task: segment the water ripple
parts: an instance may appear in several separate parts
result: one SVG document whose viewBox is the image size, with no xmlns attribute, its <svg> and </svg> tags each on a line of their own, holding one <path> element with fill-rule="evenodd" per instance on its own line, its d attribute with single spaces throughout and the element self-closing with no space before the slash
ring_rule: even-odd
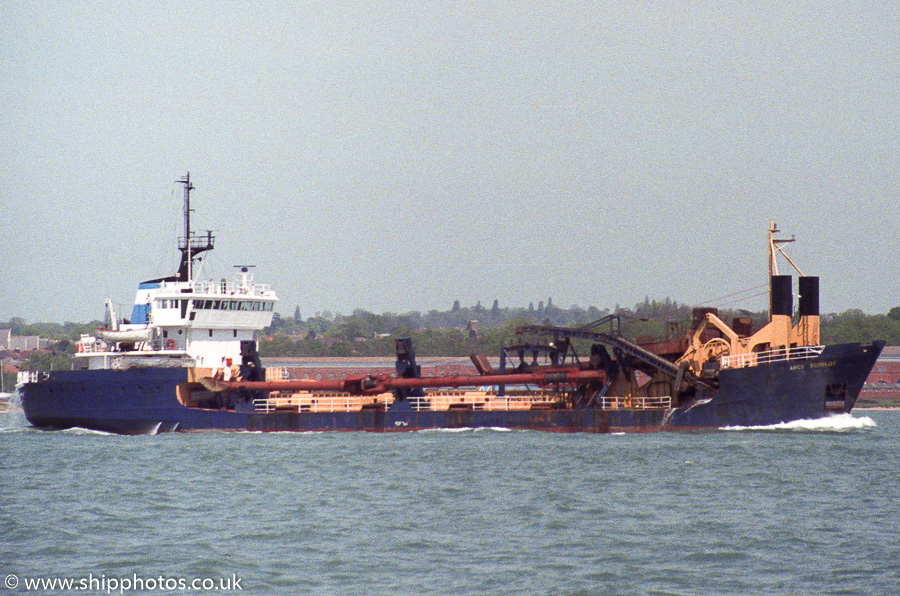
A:
<svg viewBox="0 0 900 596">
<path fill-rule="evenodd" d="M 481 429 L 393 434 L 345 433 L 215 433 L 128 437 L 76 431 L 49 433 L 24 428 L 0 430 L 0 571 L 34 577 L 99 575 L 128 576 L 241 577 L 244 593 L 441 594 L 475 593 L 508 594 L 892 593 L 900 576 L 897 503 L 900 474 L 900 412 L 875 412 L 823 428 L 780 428 L 617 436 L 573 435 Z"/>
</svg>

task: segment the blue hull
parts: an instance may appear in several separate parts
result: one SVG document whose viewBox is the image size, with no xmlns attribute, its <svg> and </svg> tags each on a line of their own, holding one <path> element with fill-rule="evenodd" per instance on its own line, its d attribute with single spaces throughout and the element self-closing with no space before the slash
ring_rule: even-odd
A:
<svg viewBox="0 0 900 596">
<path fill-rule="evenodd" d="M 124 434 L 206 430 L 301 431 L 341 430 L 398 431 L 446 428 L 496 427 L 565 432 L 628 432 L 768 425 L 795 420 L 820 418 L 833 413 L 850 411 L 884 344 L 877 342 L 868 345 L 850 344 L 827 346 L 821 355 L 813 359 L 781 362 L 719 372 L 719 390 L 712 396 L 699 395 L 684 405 L 667 410 L 641 410 L 588 408 L 518 411 L 480 411 L 476 410 L 414 411 L 408 402 L 397 402 L 388 409 L 331 413 L 291 412 L 254 413 L 248 404 L 240 404 L 234 409 L 184 407 L 176 397 L 176 385 L 188 382 L 186 369 L 147 368 L 122 371 L 104 370 L 50 372 L 45 379 L 24 385 L 20 390 L 26 418 L 35 427 L 59 429 L 77 427 Z"/>
</svg>

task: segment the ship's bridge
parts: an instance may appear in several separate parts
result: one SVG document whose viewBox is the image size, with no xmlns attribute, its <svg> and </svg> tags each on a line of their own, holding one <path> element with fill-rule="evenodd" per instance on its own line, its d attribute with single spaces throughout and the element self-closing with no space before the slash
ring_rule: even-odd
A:
<svg viewBox="0 0 900 596">
<path fill-rule="evenodd" d="M 146 322 L 158 327 L 183 326 L 208 329 L 262 329 L 271 323 L 275 303 L 278 299 L 268 285 L 223 281 L 207 281 L 188 283 L 181 282 L 163 283 L 146 297 L 147 315 Z M 136 311 L 141 304 L 135 304 Z M 132 323 L 141 323 L 133 319 Z"/>
<path fill-rule="evenodd" d="M 240 356 L 240 341 L 255 339 L 255 334 L 271 324 L 278 298 L 269 285 L 254 283 L 248 269 L 243 267 L 235 280 L 205 280 L 189 281 L 157 280 L 140 284 L 135 299 L 131 321 L 118 326 L 116 330 L 101 330 L 101 336 L 106 342 L 89 341 L 85 339 L 80 343 L 79 356 L 91 359 L 91 368 L 108 368 L 108 353 L 128 353 L 130 359 L 145 357 L 185 358 L 195 366 L 216 367 L 226 366 Z"/>
</svg>

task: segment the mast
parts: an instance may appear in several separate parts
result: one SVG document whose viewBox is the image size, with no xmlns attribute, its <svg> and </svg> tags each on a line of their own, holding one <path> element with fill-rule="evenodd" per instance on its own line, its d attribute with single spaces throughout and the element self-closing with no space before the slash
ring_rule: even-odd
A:
<svg viewBox="0 0 900 596">
<path fill-rule="evenodd" d="M 186 250 L 187 276 L 187 281 L 192 281 L 192 255 L 190 221 L 190 191 L 194 188 L 190 182 L 189 171 L 184 178 L 176 181 L 184 185 L 184 229 L 185 246 L 182 250 Z"/>
<path fill-rule="evenodd" d="M 167 280 L 189 282 L 193 281 L 193 260 L 202 253 L 213 249 L 214 237 L 211 231 L 207 231 L 205 236 L 194 235 L 191 230 L 190 217 L 192 210 L 190 204 L 190 191 L 194 189 L 188 172 L 184 178 L 176 181 L 176 182 L 184 185 L 184 206 L 183 210 L 184 222 L 184 236 L 179 239 L 179 248 L 182 253 L 181 262 L 178 272 L 173 279 L 167 278 Z"/>
<path fill-rule="evenodd" d="M 767 293 L 768 306 L 767 311 L 768 321 L 772 321 L 772 276 L 777 274 L 777 262 L 775 256 L 774 234 L 778 232 L 777 225 L 773 220 L 769 220 L 769 224 L 767 230 Z"/>
<path fill-rule="evenodd" d="M 768 286 L 768 317 L 770 322 L 772 319 L 772 312 L 773 308 L 772 295 L 772 277 L 779 275 L 776 256 L 779 252 L 797 272 L 802 277 L 804 274 L 788 255 L 784 251 L 779 245 L 783 244 L 795 242 L 793 235 L 790 239 L 775 239 L 774 234 L 781 232 L 774 221 L 770 219 L 767 234 L 767 244 L 768 266 L 767 282 Z"/>
</svg>

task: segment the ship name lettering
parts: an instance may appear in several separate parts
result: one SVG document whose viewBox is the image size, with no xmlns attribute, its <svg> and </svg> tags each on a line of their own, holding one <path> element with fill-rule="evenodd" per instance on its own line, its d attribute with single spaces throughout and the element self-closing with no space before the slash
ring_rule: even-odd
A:
<svg viewBox="0 0 900 596">
<path fill-rule="evenodd" d="M 827 361 L 829 362 L 814 363 L 810 364 L 810 368 L 818 368 L 834 366 L 837 363 L 834 361 Z"/>
</svg>

